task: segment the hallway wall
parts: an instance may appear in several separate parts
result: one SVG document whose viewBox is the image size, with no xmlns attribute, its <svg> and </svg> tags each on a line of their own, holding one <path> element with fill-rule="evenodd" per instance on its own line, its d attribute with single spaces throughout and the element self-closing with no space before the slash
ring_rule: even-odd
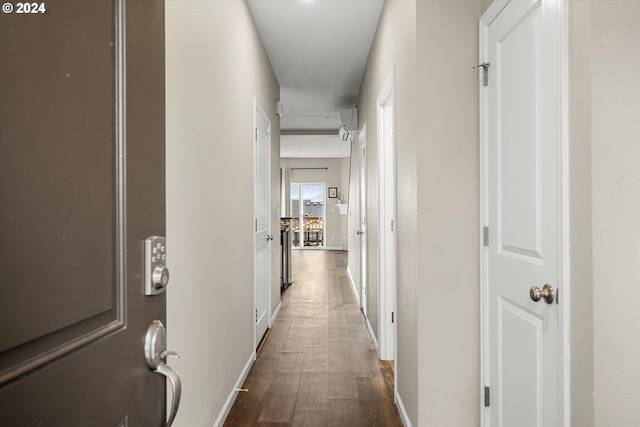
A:
<svg viewBox="0 0 640 427">
<path fill-rule="evenodd" d="M 396 69 L 397 251 L 397 392 L 409 422 L 415 426 L 474 426 L 479 424 L 479 261 L 478 244 L 479 234 L 478 73 L 471 68 L 477 62 L 480 1 L 392 1 L 385 4 L 369 58 L 358 100 L 360 125 L 367 124 L 369 275 L 369 315 L 374 331 L 378 329 L 377 224 L 377 132 L 376 99 L 384 81 L 394 64 Z M 357 271 L 357 257 L 349 258 L 351 272 Z M 357 229 L 357 216 L 348 218 L 352 231 Z M 350 247 L 357 247 L 357 240 L 350 236 Z M 358 174 L 352 172 L 352 190 Z M 357 155 L 357 144 L 351 151 Z"/>
<path fill-rule="evenodd" d="M 171 283 L 167 291 L 168 348 L 181 354 L 183 358 L 170 360 L 182 376 L 182 400 L 175 427 L 211 427 L 216 421 L 239 376 L 254 352 L 253 213 L 253 103 L 254 96 L 272 121 L 272 234 L 279 229 L 279 119 L 275 114 L 275 103 L 279 96 L 279 87 L 245 1 L 167 1 L 166 6 L 167 210 L 168 265 L 171 271 Z M 271 314 L 279 302 L 279 245 L 274 245 L 272 269 Z"/>
<path fill-rule="evenodd" d="M 478 426 L 480 418 L 479 394 L 480 388 L 480 272 L 479 127 L 479 73 L 471 67 L 478 64 L 478 21 L 481 15 L 479 1 L 457 0 L 418 1 L 417 51 L 418 59 L 417 113 L 419 125 L 416 144 L 418 195 L 418 286 L 419 398 L 420 416 L 418 426 Z"/>
<path fill-rule="evenodd" d="M 395 64 L 396 70 L 396 107 L 397 213 L 397 336 L 396 374 L 398 378 L 398 391 L 409 418 L 414 425 L 418 425 L 418 357 L 417 316 L 418 310 L 417 291 L 417 239 L 416 124 L 416 1 L 393 0 L 385 2 L 368 60 L 357 103 L 360 131 L 366 123 L 367 163 L 367 190 L 368 300 L 367 304 L 368 316 L 372 329 L 377 335 L 380 322 L 378 308 L 378 199 L 378 150 L 376 101 L 382 86 Z M 357 190 L 351 193 L 349 247 L 358 249 L 359 241 L 355 232 L 358 228 L 359 216 Z M 352 190 L 357 189 L 359 145 L 357 137 L 352 145 Z M 357 250 L 349 260 L 349 270 L 358 281 L 359 268 Z"/>
</svg>

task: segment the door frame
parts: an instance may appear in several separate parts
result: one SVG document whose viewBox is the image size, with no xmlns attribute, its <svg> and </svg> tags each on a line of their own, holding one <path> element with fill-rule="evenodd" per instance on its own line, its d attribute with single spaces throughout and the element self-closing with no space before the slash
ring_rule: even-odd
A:
<svg viewBox="0 0 640 427">
<path fill-rule="evenodd" d="M 267 188 L 267 217 L 266 221 L 267 227 L 267 235 L 269 235 L 271 230 L 271 151 L 271 138 L 272 126 L 270 118 L 254 97 L 253 102 L 253 185 L 253 219 L 257 218 L 256 194 L 257 190 L 256 184 L 257 176 L 257 148 L 258 140 L 257 136 L 258 124 L 258 114 L 267 122 L 267 175 L 268 179 Z M 257 323 L 254 314 L 257 310 L 257 287 L 256 242 L 256 229 L 252 226 L 253 242 L 253 257 L 254 299 L 253 310 L 251 314 L 252 318 L 254 334 L 253 334 L 254 358 L 257 357 L 256 348 L 258 343 L 257 330 Z M 267 317 L 267 331 L 271 324 L 271 302 L 272 272 L 272 245 L 268 242 L 267 247 L 268 268 L 266 289 L 267 301 L 266 315 Z"/>
<path fill-rule="evenodd" d="M 542 0 L 558 3 L 559 25 L 558 31 L 561 42 L 559 63 L 560 83 L 560 106 L 561 116 L 558 131 L 560 135 L 561 145 L 559 154 L 560 184 L 559 192 L 560 224 L 559 276 L 562 282 L 558 284 L 558 289 L 562 289 L 562 293 L 557 295 L 560 313 L 559 320 L 559 365 L 560 371 L 559 410 L 562 423 L 565 427 L 571 426 L 570 401 L 570 348 L 569 341 L 570 323 L 570 280 L 569 255 L 570 249 L 569 230 L 569 113 L 568 78 L 569 74 L 568 21 L 568 2 L 564 0 Z M 481 378 L 479 396 L 481 411 L 481 427 L 487 426 L 487 412 L 484 387 L 488 383 L 490 362 L 488 356 L 489 341 L 488 263 L 488 248 L 483 245 L 483 228 L 488 225 L 489 207 L 486 200 L 488 193 L 488 118 L 487 114 L 488 106 L 487 95 L 479 75 L 479 100 L 480 180 L 480 227 L 479 246 L 480 256 L 481 370 Z M 495 0 L 479 20 L 479 63 L 483 63 L 487 57 L 488 28 L 511 0 Z"/>
<path fill-rule="evenodd" d="M 396 115 L 395 107 L 396 89 L 395 81 L 396 73 L 394 64 L 380 90 L 376 101 L 378 146 L 378 261 L 378 317 L 379 341 L 378 355 L 381 360 L 394 360 L 396 351 L 396 322 L 392 320 L 396 313 L 396 288 L 397 284 L 396 275 L 396 184 L 395 139 Z M 384 111 L 390 107 L 393 114 L 391 126 L 393 130 L 390 138 L 385 137 L 386 121 Z"/>
<path fill-rule="evenodd" d="M 358 249 L 359 255 L 359 286 L 358 293 L 360 297 L 360 306 L 366 319 L 368 315 L 366 294 L 367 266 L 368 265 L 367 258 L 368 254 L 367 245 L 367 196 L 366 192 L 367 186 L 367 178 L 366 174 L 367 170 L 366 159 L 366 124 L 364 124 L 358 135 L 359 156 L 358 195 L 359 212 L 358 223 L 358 228 L 360 232 Z"/>
</svg>

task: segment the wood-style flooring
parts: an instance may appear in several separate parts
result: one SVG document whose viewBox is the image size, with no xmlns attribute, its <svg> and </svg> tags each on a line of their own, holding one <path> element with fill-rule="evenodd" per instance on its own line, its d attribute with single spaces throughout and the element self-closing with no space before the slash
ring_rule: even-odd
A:
<svg viewBox="0 0 640 427">
<path fill-rule="evenodd" d="M 393 400 L 393 373 L 391 364 L 378 360 L 367 330 L 363 315 L 357 304 L 357 299 L 347 277 L 346 268 L 347 253 L 340 251 L 308 250 L 294 250 L 292 256 L 294 283 L 282 294 L 282 308 L 258 354 L 257 358 L 243 386 L 248 392 L 240 392 L 223 426 L 281 427 L 298 426 L 348 427 L 355 426 L 403 426 Z"/>
</svg>

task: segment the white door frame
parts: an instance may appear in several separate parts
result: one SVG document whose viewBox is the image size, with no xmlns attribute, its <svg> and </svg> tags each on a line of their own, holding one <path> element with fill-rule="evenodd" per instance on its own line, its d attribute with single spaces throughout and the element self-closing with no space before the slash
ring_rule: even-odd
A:
<svg viewBox="0 0 640 427">
<path fill-rule="evenodd" d="M 257 184 L 256 186 L 258 172 L 257 153 L 259 117 L 263 119 L 267 124 L 266 134 L 267 138 L 267 194 L 266 221 L 267 235 L 270 235 L 271 225 L 271 132 L 271 120 L 258 103 L 256 98 L 254 98 L 253 131 L 254 148 L 253 159 L 253 174 L 254 178 L 253 182 L 254 188 L 253 218 L 257 222 Z M 254 308 L 252 315 L 254 330 L 254 347 L 258 345 L 258 340 L 262 338 L 257 336 L 257 326 L 255 316 L 258 309 L 257 302 L 257 273 L 256 252 L 257 248 L 255 239 L 257 223 L 252 223 L 254 239 L 253 238 L 254 274 Z M 272 258 L 272 244 L 267 244 L 267 251 L 268 265 L 266 290 L 267 300 L 266 314 L 267 318 L 267 330 L 271 322 L 271 312 Z"/>
<path fill-rule="evenodd" d="M 559 266 L 562 282 L 557 285 L 562 289 L 562 293 L 558 294 L 560 314 L 559 362 L 561 382 L 559 409 L 565 427 L 570 427 L 570 357 L 569 334 L 570 305 L 569 230 L 569 182 L 568 85 L 568 60 L 569 56 L 568 43 L 568 2 L 564 0 L 547 0 L 557 2 L 560 16 L 559 35 L 561 42 L 560 75 L 560 86 L 561 100 L 559 100 L 561 113 L 559 128 L 561 136 L 560 165 L 560 180 L 561 184 L 559 205 L 561 210 L 560 238 L 561 244 Z M 489 340 L 488 331 L 489 319 L 487 295 L 488 287 L 488 251 L 483 242 L 482 232 L 479 241 L 480 256 L 481 314 L 481 386 L 479 392 L 479 398 L 481 409 L 481 426 L 487 426 L 484 387 L 488 382 L 489 363 L 488 352 Z M 480 78 L 479 83 L 480 115 L 480 170 L 481 174 L 480 199 L 481 206 L 480 231 L 488 224 L 489 208 L 486 198 L 488 193 L 488 119 L 487 115 L 488 107 L 487 95 Z M 480 19 L 479 63 L 483 63 L 487 57 L 488 27 L 511 0 L 495 0 Z"/>
<path fill-rule="evenodd" d="M 358 135 L 359 157 L 359 206 L 358 231 L 363 234 L 359 234 L 359 285 L 360 305 L 366 318 L 367 316 L 367 267 L 367 217 L 367 207 L 366 203 L 367 197 L 366 190 L 367 186 L 366 165 L 366 123 L 362 128 Z"/>
<path fill-rule="evenodd" d="M 395 322 L 396 306 L 396 238 L 395 234 L 396 224 L 396 195 L 395 134 L 395 64 L 384 83 L 377 98 L 376 105 L 378 129 L 378 193 L 379 199 L 378 210 L 378 291 L 379 317 L 378 321 L 379 329 L 379 358 L 383 360 L 394 360 L 396 344 Z"/>
</svg>

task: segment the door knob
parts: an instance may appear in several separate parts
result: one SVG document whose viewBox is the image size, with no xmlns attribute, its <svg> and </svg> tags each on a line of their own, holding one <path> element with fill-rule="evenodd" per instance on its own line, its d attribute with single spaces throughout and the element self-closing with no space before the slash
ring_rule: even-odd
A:
<svg viewBox="0 0 640 427">
<path fill-rule="evenodd" d="M 545 284 L 542 289 L 542 290 L 536 286 L 533 286 L 530 290 L 530 294 L 529 292 L 530 298 L 535 302 L 539 302 L 542 298 L 548 304 L 552 304 L 554 300 L 555 296 L 555 292 L 553 288 L 550 284 Z"/>
<path fill-rule="evenodd" d="M 272 241 L 273 239 L 273 235 L 267 235 L 266 238 L 267 241 Z"/>
<path fill-rule="evenodd" d="M 165 363 L 168 357 L 180 357 L 176 352 L 166 350 L 166 330 L 162 322 L 158 320 L 154 320 L 150 325 L 146 333 L 144 347 L 146 361 L 151 370 L 157 373 L 164 375 L 169 381 L 172 391 L 172 399 L 166 424 L 166 427 L 170 427 L 174 420 L 179 406 L 181 395 L 181 381 L 177 371 Z"/>
</svg>

